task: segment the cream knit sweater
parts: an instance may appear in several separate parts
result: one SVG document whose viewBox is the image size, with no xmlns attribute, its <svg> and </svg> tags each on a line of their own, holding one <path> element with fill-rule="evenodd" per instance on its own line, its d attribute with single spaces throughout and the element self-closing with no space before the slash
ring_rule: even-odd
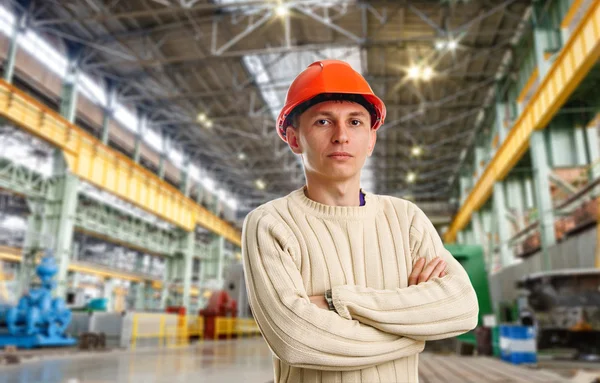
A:
<svg viewBox="0 0 600 383">
<path fill-rule="evenodd" d="M 417 206 L 402 199 L 365 193 L 365 206 L 349 207 L 328 206 L 309 200 L 301 188 L 286 197 L 272 201 L 252 211 L 244 222 L 242 245 L 246 282 L 251 308 L 262 333 L 273 353 L 275 382 L 418 382 L 418 354 L 423 350 L 425 341 L 452 337 L 473 329 L 477 324 L 478 308 L 476 296 L 467 274 L 461 266 L 444 247 L 433 225 Z M 429 260 L 438 256 L 447 262 L 447 276 L 408 287 L 408 279 L 415 261 L 422 256 Z M 337 313 L 320 308 L 309 302 L 309 296 L 322 294 L 331 287 Z"/>
</svg>

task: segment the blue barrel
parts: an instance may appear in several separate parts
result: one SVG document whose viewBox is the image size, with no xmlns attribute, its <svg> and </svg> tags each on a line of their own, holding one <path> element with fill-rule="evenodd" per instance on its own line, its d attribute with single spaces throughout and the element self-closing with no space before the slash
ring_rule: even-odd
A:
<svg viewBox="0 0 600 383">
<path fill-rule="evenodd" d="M 509 350 L 510 352 L 509 361 L 514 364 L 533 364 L 537 363 L 537 349 L 535 331 L 533 327 L 529 326 L 509 326 L 509 335 L 510 341 Z"/>
<path fill-rule="evenodd" d="M 499 340 L 500 358 L 505 361 L 510 362 L 510 335 L 511 337 L 510 331 L 511 325 L 499 325 Z"/>
</svg>

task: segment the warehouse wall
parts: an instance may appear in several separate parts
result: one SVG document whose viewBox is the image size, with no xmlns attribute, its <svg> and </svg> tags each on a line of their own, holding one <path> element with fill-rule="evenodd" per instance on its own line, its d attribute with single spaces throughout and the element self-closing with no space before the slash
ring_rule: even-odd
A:
<svg viewBox="0 0 600 383">
<path fill-rule="evenodd" d="M 597 233 L 596 226 L 572 236 L 549 249 L 549 255 L 551 270 L 581 268 L 594 268 Z M 525 259 L 520 263 L 509 266 L 496 273 L 489 276 L 490 292 L 493 306 L 496 311 L 501 302 L 512 303 L 517 297 L 518 292 L 515 286 L 517 280 L 526 275 L 533 273 L 539 272 L 543 270 L 543 260 L 541 250 L 531 256 Z"/>
</svg>

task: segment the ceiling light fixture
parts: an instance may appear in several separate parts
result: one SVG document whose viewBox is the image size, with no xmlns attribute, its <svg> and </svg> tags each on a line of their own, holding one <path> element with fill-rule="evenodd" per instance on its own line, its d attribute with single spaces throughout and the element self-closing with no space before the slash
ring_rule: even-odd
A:
<svg viewBox="0 0 600 383">
<path fill-rule="evenodd" d="M 408 183 L 413 183 L 416 179 L 416 174 L 413 172 L 409 172 L 407 175 L 406 179 Z"/>
<path fill-rule="evenodd" d="M 197 117 L 197 121 L 201 123 L 205 122 L 207 118 L 206 114 L 202 113 L 199 113 Z"/>
<path fill-rule="evenodd" d="M 276 14 L 280 17 L 283 17 L 287 15 L 288 13 L 288 7 L 282 4 L 279 4 L 275 9 Z"/>
<path fill-rule="evenodd" d="M 435 47 L 437 50 L 441 50 L 445 48 L 446 46 L 446 42 L 442 40 L 437 40 L 435 44 Z"/>
<path fill-rule="evenodd" d="M 241 152 L 238 154 L 238 158 L 241 162 L 242 161 L 246 159 L 246 157 L 245 153 Z"/>
<path fill-rule="evenodd" d="M 419 146 L 414 146 L 411 151 L 412 155 L 416 157 L 420 156 L 422 153 L 422 148 Z"/>
<path fill-rule="evenodd" d="M 408 71 L 408 76 L 413 79 L 416 79 L 420 77 L 421 73 L 421 71 L 419 67 L 417 66 L 411 66 Z"/>
<path fill-rule="evenodd" d="M 211 129 L 213 126 L 213 122 L 211 120 L 207 120 L 204 125 L 205 125 L 206 128 Z"/>
<path fill-rule="evenodd" d="M 458 45 L 457 41 L 453 40 L 450 40 L 447 45 L 448 49 L 451 50 L 455 50 L 458 46 Z"/>
<path fill-rule="evenodd" d="M 433 69 L 430 67 L 426 67 L 422 70 L 421 77 L 422 79 L 426 81 L 429 81 L 433 75 Z"/>
<path fill-rule="evenodd" d="M 255 181 L 255 186 L 256 184 L 257 189 L 262 190 L 264 190 L 266 186 L 265 182 L 260 179 L 259 179 Z"/>
</svg>

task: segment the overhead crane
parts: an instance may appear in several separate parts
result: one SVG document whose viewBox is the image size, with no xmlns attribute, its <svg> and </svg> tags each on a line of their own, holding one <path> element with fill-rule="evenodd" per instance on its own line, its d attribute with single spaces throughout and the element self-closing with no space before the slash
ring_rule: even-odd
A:
<svg viewBox="0 0 600 383">
<path fill-rule="evenodd" d="M 480 208 L 491 196 L 495 182 L 503 180 L 525 153 L 529 146 L 529 138 L 534 130 L 543 130 L 549 122 L 600 58 L 600 2 L 595 1 L 591 6 L 571 35 L 531 98 L 528 104 L 518 118 L 502 144 L 469 194 L 444 236 L 445 242 L 451 243 L 456 240 L 457 233 L 469 223 L 472 213 Z M 571 10 L 576 9 L 577 2 L 571 6 Z M 572 11 L 564 18 L 572 18 Z"/>
<path fill-rule="evenodd" d="M 124 155 L 104 144 L 99 140 L 79 127 L 69 122 L 62 116 L 4 80 L 0 80 L 0 116 L 7 118 L 19 127 L 61 149 L 72 173 L 84 180 L 103 189 L 188 232 L 192 231 L 197 224 L 218 235 L 222 236 L 237 246 L 241 246 L 241 234 L 229 224 L 192 200 L 151 172 Z"/>
</svg>

